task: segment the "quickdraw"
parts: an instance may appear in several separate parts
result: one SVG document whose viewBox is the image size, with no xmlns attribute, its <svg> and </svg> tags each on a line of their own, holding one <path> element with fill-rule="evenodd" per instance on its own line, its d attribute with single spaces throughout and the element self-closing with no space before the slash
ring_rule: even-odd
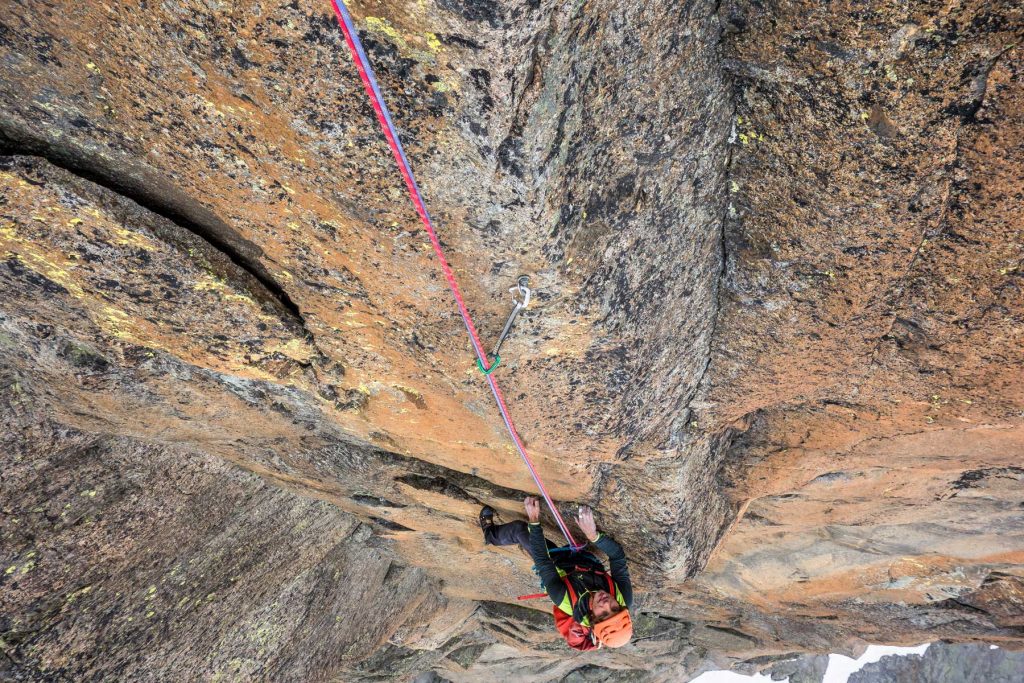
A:
<svg viewBox="0 0 1024 683">
<path fill-rule="evenodd" d="M 532 293 L 528 286 L 529 280 L 527 276 L 521 276 L 518 280 L 516 286 L 509 289 L 513 296 L 514 307 L 508 318 L 493 350 L 488 356 L 491 363 L 489 368 L 485 369 L 481 360 L 477 358 L 477 368 L 485 375 L 491 374 L 501 363 L 500 348 L 507 337 L 520 311 L 528 306 Z M 522 296 L 521 300 L 515 297 L 516 292 Z"/>
</svg>

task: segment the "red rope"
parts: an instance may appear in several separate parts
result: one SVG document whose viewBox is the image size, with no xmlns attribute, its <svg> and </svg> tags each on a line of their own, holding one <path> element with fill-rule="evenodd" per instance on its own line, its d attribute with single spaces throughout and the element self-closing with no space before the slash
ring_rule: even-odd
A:
<svg viewBox="0 0 1024 683">
<path fill-rule="evenodd" d="M 528 600 L 544 598 L 548 597 L 548 593 L 537 593 L 535 594 L 523 595 L 517 596 L 517 600 L 521 601 Z"/>
</svg>

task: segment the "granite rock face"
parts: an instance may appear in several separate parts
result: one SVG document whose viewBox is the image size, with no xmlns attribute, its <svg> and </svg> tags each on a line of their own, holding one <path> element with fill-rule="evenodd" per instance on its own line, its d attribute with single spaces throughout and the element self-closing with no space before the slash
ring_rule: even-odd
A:
<svg viewBox="0 0 1024 683">
<path fill-rule="evenodd" d="M 724 58 L 737 83 L 737 146 L 733 156 L 722 306 L 702 408 L 726 425 L 739 421 L 749 428 L 734 444 L 723 472 L 741 512 L 697 584 L 727 599 L 788 606 L 787 612 L 854 625 L 858 637 L 909 644 L 924 642 L 943 632 L 1014 639 L 1020 612 L 1022 390 L 1016 378 L 1022 359 L 1021 230 L 1022 63 L 1018 49 L 1022 9 L 1010 3 L 947 5 L 920 3 L 900 10 L 887 3 L 757 7 L 723 4 Z"/>
<path fill-rule="evenodd" d="M 374 548 L 372 530 L 330 504 L 291 494 L 216 457 L 185 447 L 156 446 L 131 439 L 89 435 L 24 417 L 16 423 L 5 422 L 2 536 L 6 553 L 0 601 L 4 654 L 0 667 L 3 680 L 320 680 L 348 678 L 365 655 L 394 640 L 429 641 L 426 623 L 435 614 L 471 612 L 470 604 L 451 604 L 422 570 L 395 565 L 388 550 Z M 361 605 L 390 605 L 390 609 L 366 610 Z"/>
<path fill-rule="evenodd" d="M 454 1 L 352 3 L 352 11 L 485 344 L 501 329 L 516 276 L 527 273 L 538 294 L 505 347 L 499 375 L 521 433 L 556 499 L 597 505 L 601 525 L 627 546 L 639 592 L 635 644 L 614 652 L 571 654 L 558 641 L 543 605 L 515 600 L 537 588 L 528 560 L 514 550 L 483 547 L 475 519 L 482 502 L 512 520 L 532 486 L 473 367 L 465 335 L 326 2 L 5 3 L 0 24 L 0 384 L 3 388 L 0 667 L 13 680 L 104 678 L 218 680 L 679 680 L 714 667 L 814 675 L 818 666 L 800 653 L 857 652 L 867 642 L 982 641 L 1020 647 L 1024 596 L 1022 269 L 1023 16 L 1017 3 L 851 3 Z"/>
</svg>

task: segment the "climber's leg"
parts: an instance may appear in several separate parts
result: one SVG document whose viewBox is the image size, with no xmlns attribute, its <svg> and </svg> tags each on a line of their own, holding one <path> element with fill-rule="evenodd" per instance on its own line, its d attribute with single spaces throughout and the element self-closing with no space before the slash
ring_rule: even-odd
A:
<svg viewBox="0 0 1024 683">
<path fill-rule="evenodd" d="M 484 539 L 486 544 L 501 546 L 512 545 L 517 544 L 528 550 L 529 546 L 529 535 L 527 525 L 524 521 L 518 520 L 505 524 L 492 524 L 484 528 Z"/>
<path fill-rule="evenodd" d="M 483 526 L 485 544 L 501 546 L 518 544 L 530 556 L 530 549 L 529 532 L 526 522 L 519 520 L 504 524 L 492 524 Z M 549 549 L 554 548 L 552 541 L 545 539 Z"/>
</svg>

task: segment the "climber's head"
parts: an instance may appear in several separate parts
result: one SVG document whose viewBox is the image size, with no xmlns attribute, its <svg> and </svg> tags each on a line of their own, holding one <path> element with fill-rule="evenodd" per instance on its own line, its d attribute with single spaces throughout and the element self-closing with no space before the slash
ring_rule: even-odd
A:
<svg viewBox="0 0 1024 683">
<path fill-rule="evenodd" d="M 631 618 L 628 610 L 613 601 L 617 610 L 599 620 L 595 613 L 596 622 L 593 626 L 593 631 L 599 643 L 606 647 L 619 647 L 628 643 L 632 635 L 632 627 Z"/>
<path fill-rule="evenodd" d="M 623 607 L 619 605 L 614 596 L 607 591 L 601 590 L 597 590 L 592 593 L 590 597 L 590 610 L 592 621 L 596 623 L 604 620 L 619 612 Z"/>
</svg>

